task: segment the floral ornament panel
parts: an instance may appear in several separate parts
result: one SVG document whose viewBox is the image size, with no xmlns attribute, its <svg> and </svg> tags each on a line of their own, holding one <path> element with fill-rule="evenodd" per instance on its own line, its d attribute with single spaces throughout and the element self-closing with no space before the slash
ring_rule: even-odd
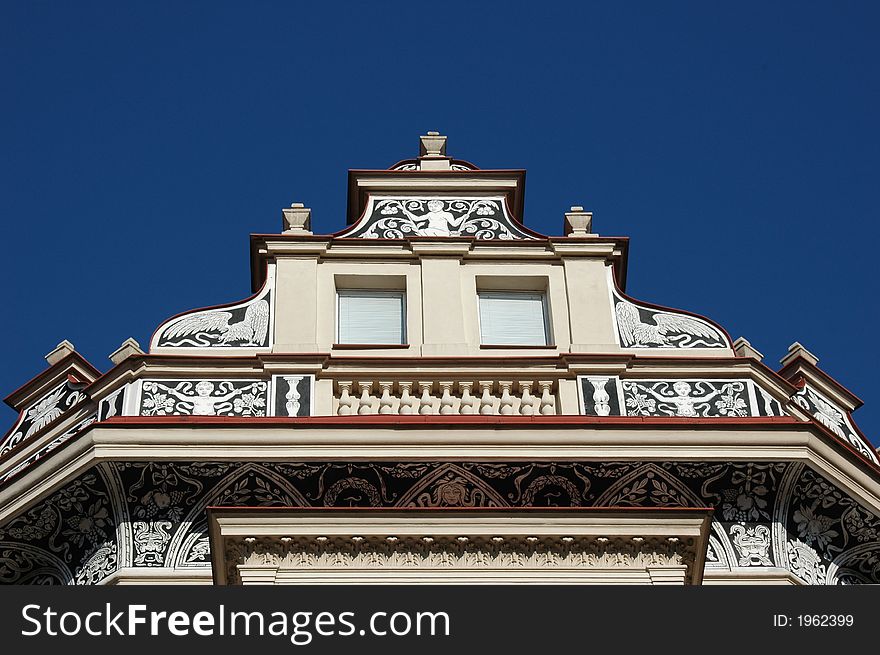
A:
<svg viewBox="0 0 880 655">
<path fill-rule="evenodd" d="M 787 462 L 356 462 L 152 462 L 109 462 L 89 470 L 54 495 L 0 526 L 0 583 L 29 579 L 38 557 L 48 575 L 39 581 L 94 583 L 121 567 L 211 569 L 206 516 L 207 506 L 418 507 L 581 507 L 619 505 L 638 507 L 714 507 L 713 529 L 715 564 L 732 569 L 773 566 L 787 569 L 807 583 L 880 582 L 880 518 L 809 468 Z M 114 505 L 103 478 L 116 480 L 118 499 Z"/>
<path fill-rule="evenodd" d="M 402 197 L 370 196 L 363 218 L 339 237 L 374 239 L 399 239 L 409 237 L 471 237 L 482 240 L 494 240 L 536 239 L 525 232 L 509 214 L 503 196 L 489 197 Z"/>
<path fill-rule="evenodd" d="M 579 376 L 582 412 L 587 415 L 606 416 L 732 417 L 763 416 L 783 416 L 782 405 L 751 380 L 674 379 L 658 380 L 622 380 L 616 377 Z"/>
<path fill-rule="evenodd" d="M 115 544 L 119 536 L 117 513 L 102 467 L 94 467 L 53 493 L 50 497 L 20 514 L 0 527 L 0 542 L 4 542 L 13 550 L 39 552 L 45 563 L 44 572 L 55 572 L 50 576 L 67 584 L 75 582 L 77 578 L 85 583 L 94 583 L 110 574 L 116 565 L 115 549 L 108 544 Z M 25 582 L 8 571 L 7 583 Z M 3 577 L 3 563 L 0 555 L 0 577 Z M 25 570 L 18 575 L 25 576 Z"/>
<path fill-rule="evenodd" d="M 191 379 L 187 380 L 142 380 L 138 414 L 142 416 L 154 416 L 177 415 L 261 417 L 267 415 L 266 411 L 268 400 L 268 382 L 259 380 L 226 380 Z"/>
<path fill-rule="evenodd" d="M 860 504 L 845 492 L 811 469 L 805 467 L 786 495 L 785 515 L 778 519 L 785 525 L 789 540 L 787 547 L 792 569 L 807 581 L 824 578 L 825 574 L 834 571 L 835 580 L 829 582 L 880 582 L 880 517 Z"/>
<path fill-rule="evenodd" d="M 16 423 L 13 427 L 0 442 L 0 458 L 23 442 L 28 440 L 35 434 L 50 424 L 54 422 L 70 409 L 87 398 L 86 394 L 82 390 L 86 384 L 68 381 L 62 383 L 22 411 Z"/>
<path fill-rule="evenodd" d="M 847 412 L 808 384 L 805 384 L 803 388 L 793 396 L 792 400 L 811 415 L 817 421 L 842 440 L 855 448 L 861 455 L 874 464 L 878 463 L 877 453 L 870 446 L 854 426 Z"/>
</svg>

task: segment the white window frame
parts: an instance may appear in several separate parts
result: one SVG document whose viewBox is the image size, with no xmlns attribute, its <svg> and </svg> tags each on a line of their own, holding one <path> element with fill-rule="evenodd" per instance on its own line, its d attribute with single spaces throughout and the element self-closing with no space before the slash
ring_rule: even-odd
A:
<svg viewBox="0 0 880 655">
<path fill-rule="evenodd" d="M 342 345 L 399 346 L 408 344 L 407 315 L 407 309 L 406 292 L 402 290 L 396 290 L 361 288 L 336 288 L 336 309 L 335 344 Z M 401 298 L 401 339 L 399 343 L 376 343 L 367 341 L 351 342 L 341 342 L 341 297 L 346 295 L 351 296 L 371 297 L 380 296 Z"/>
<path fill-rule="evenodd" d="M 515 348 L 518 347 L 553 347 L 554 340 L 551 332 L 550 315 L 548 301 L 548 294 L 546 290 L 514 290 L 492 289 L 477 289 L 477 314 L 480 344 L 482 346 L 507 346 Z M 540 296 L 542 307 L 542 314 L 544 330 L 544 338 L 543 343 L 529 344 L 517 344 L 491 343 L 484 341 L 484 337 L 482 319 L 481 296 L 486 295 L 488 296 L 493 294 L 508 296 L 517 295 Z"/>
</svg>

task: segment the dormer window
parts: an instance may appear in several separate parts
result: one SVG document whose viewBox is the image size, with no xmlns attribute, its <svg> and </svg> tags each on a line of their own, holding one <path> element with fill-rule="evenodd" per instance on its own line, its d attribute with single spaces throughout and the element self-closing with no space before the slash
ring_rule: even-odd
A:
<svg viewBox="0 0 880 655">
<path fill-rule="evenodd" d="M 399 345 L 406 343 L 406 324 L 405 292 L 399 291 L 364 289 L 337 289 L 337 344 L 350 344 L 376 345 L 380 344 Z"/>
</svg>

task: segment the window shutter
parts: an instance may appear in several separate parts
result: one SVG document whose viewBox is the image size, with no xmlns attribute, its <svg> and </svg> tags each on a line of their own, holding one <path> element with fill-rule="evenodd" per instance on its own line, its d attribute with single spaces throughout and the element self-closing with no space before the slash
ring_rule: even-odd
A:
<svg viewBox="0 0 880 655">
<path fill-rule="evenodd" d="M 479 292 L 479 303 L 481 343 L 489 345 L 548 345 L 547 336 L 545 298 L 544 293 L 504 292 Z"/>
<path fill-rule="evenodd" d="M 404 315 L 404 294 L 399 292 L 339 290 L 338 295 L 338 344 L 405 344 Z"/>
</svg>

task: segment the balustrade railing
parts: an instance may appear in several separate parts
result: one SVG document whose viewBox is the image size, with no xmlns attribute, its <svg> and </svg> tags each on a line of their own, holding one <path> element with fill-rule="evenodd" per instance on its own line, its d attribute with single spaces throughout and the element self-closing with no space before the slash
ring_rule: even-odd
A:
<svg viewBox="0 0 880 655">
<path fill-rule="evenodd" d="M 334 412 L 338 415 L 367 415 L 372 414 L 395 415 L 548 415 L 557 413 L 556 389 L 554 381 L 516 380 L 503 381 L 471 380 L 460 381 L 440 380 L 388 381 L 379 380 L 352 380 L 335 382 Z"/>
</svg>

